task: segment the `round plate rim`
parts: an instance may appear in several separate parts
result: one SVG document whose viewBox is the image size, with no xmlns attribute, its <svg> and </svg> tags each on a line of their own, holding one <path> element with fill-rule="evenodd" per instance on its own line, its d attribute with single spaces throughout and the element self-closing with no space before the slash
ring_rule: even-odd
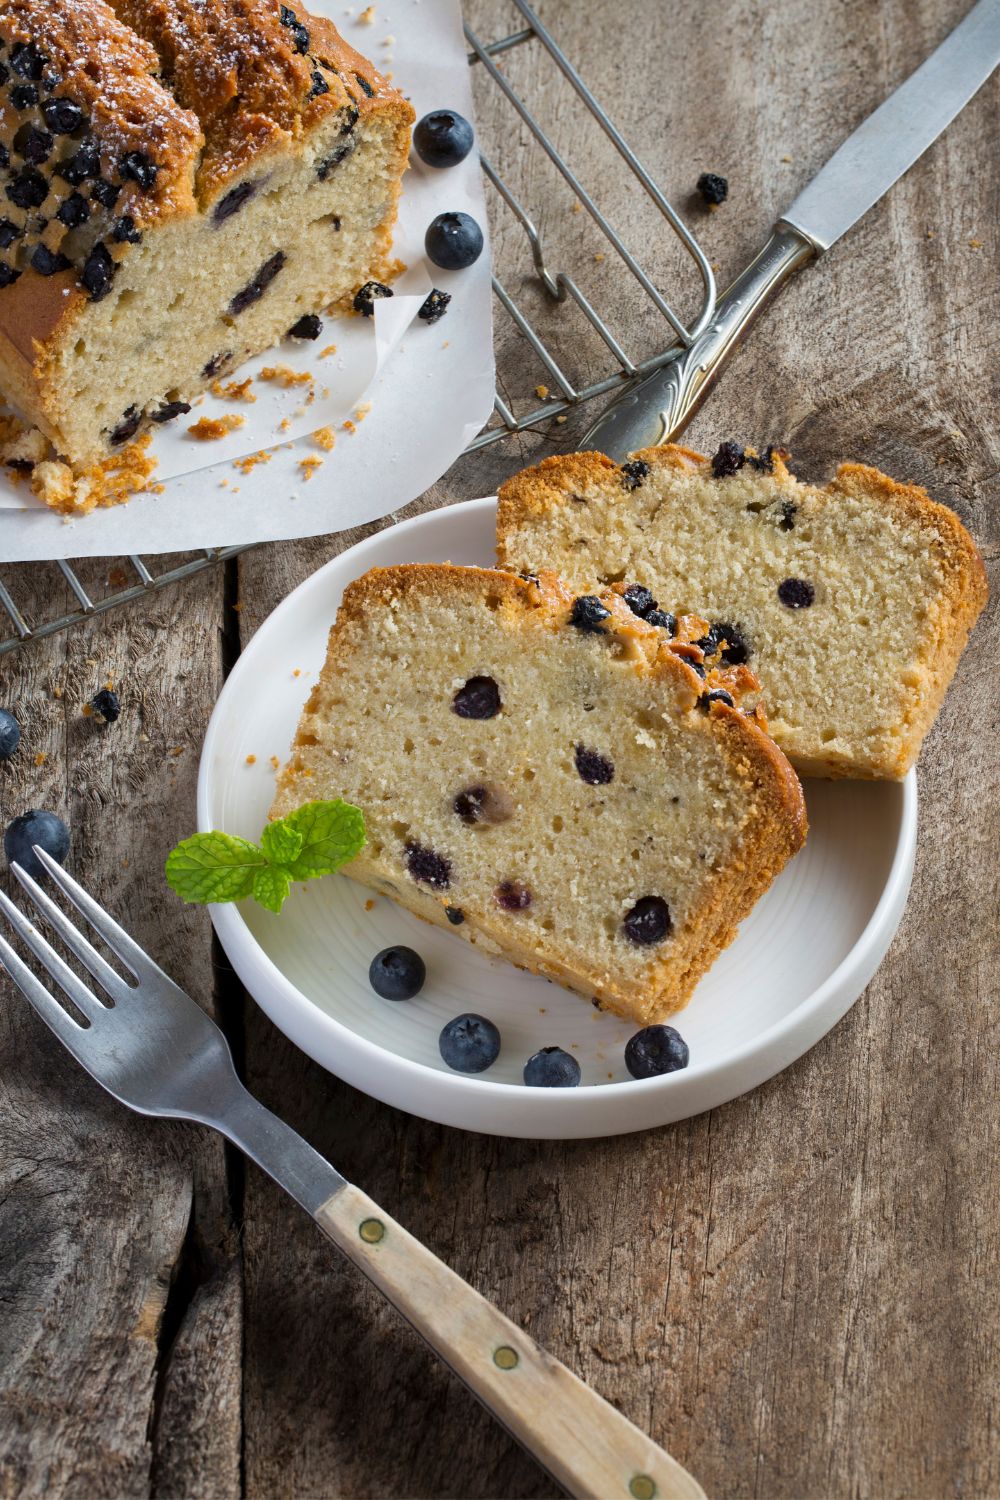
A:
<svg viewBox="0 0 1000 1500">
<path fill-rule="evenodd" d="M 656 1078 L 579 1086 L 572 1090 L 526 1090 L 523 1085 L 443 1072 L 384 1048 L 355 1032 L 317 1005 L 284 975 L 247 927 L 236 904 L 209 905 L 214 929 L 242 983 L 278 1028 L 324 1068 L 379 1100 L 440 1123 L 495 1134 L 539 1138 L 579 1138 L 631 1132 L 677 1121 L 716 1107 L 760 1085 L 802 1056 L 837 1024 L 860 996 L 888 949 L 905 909 L 915 859 L 918 797 L 915 770 L 895 785 L 901 796 L 897 841 L 884 887 L 861 934 L 833 972 L 789 1013 L 732 1056 Z M 495 509 L 496 497 L 483 497 L 438 508 L 376 531 L 328 561 L 294 588 L 263 621 L 227 678 L 212 713 L 202 747 L 197 786 L 198 830 L 212 828 L 211 805 L 215 743 L 222 732 L 229 699 L 266 645 L 269 632 L 332 572 L 339 572 L 349 556 L 358 562 L 357 576 L 366 569 L 365 553 L 379 550 L 390 532 L 394 542 L 442 517 Z M 489 1100 L 500 1106 L 486 1111 L 494 1117 L 515 1101 L 521 1119 L 506 1123 L 502 1130 L 469 1122 L 463 1104 L 475 1101 L 478 1114 Z M 622 1104 L 624 1095 L 636 1103 L 627 1120 L 614 1120 L 612 1102 Z M 370 1068 L 375 1062 L 399 1087 L 385 1087 L 372 1080 Z M 303 1039 L 310 1030 L 321 1035 L 323 1046 Z M 530 1098 L 531 1129 L 524 1120 L 527 1093 Z"/>
</svg>

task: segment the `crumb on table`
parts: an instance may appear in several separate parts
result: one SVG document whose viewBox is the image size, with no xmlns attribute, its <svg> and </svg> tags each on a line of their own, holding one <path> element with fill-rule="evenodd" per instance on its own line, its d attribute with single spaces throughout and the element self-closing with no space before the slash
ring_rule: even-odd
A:
<svg viewBox="0 0 1000 1500">
<path fill-rule="evenodd" d="M 233 466 L 243 474 L 250 474 L 258 464 L 266 464 L 272 460 L 274 454 L 265 450 L 261 450 L 255 453 L 243 456 L 233 462 Z"/>
<path fill-rule="evenodd" d="M 332 451 L 335 445 L 336 437 L 331 427 L 327 426 L 319 429 L 312 434 L 312 439 L 323 451 Z"/>
<path fill-rule="evenodd" d="M 250 390 L 252 382 L 252 377 L 248 377 L 242 381 L 225 383 L 220 380 L 213 381 L 210 387 L 212 394 L 221 399 L 251 403 L 256 402 L 257 398 Z"/>
<path fill-rule="evenodd" d="M 246 756 L 246 763 L 249 767 L 255 765 L 257 761 L 257 755 L 251 753 Z"/>
<path fill-rule="evenodd" d="M 322 466 L 324 460 L 315 455 L 307 455 L 299 461 L 299 467 L 305 480 L 311 479 L 318 468 Z"/>
</svg>

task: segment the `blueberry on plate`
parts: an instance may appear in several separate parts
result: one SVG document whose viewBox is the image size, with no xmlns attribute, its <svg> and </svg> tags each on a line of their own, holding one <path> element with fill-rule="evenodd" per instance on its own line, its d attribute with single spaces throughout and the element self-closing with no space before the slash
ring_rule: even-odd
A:
<svg viewBox="0 0 1000 1500">
<path fill-rule="evenodd" d="M 576 1059 L 558 1046 L 544 1047 L 528 1059 L 523 1070 L 523 1080 L 526 1085 L 553 1088 L 563 1088 L 579 1086 L 582 1071 Z"/>
<path fill-rule="evenodd" d="M 451 110 L 438 110 L 427 114 L 417 123 L 413 135 L 413 146 L 421 161 L 433 168 L 445 168 L 457 165 L 466 158 L 472 148 L 474 136 L 471 124 L 462 116 Z"/>
<path fill-rule="evenodd" d="M 467 268 L 477 260 L 482 251 L 484 242 L 482 232 L 476 221 L 468 214 L 461 212 L 442 213 L 431 221 L 425 236 L 425 251 L 432 263 L 440 268 L 454 270 Z"/>
<path fill-rule="evenodd" d="M 497 1027 L 485 1017 L 474 1013 L 466 1013 L 455 1018 L 445 1025 L 439 1036 L 439 1050 L 444 1061 L 453 1070 L 465 1073 L 480 1073 L 490 1067 L 499 1054 L 501 1043 L 500 1033 Z"/>
<path fill-rule="evenodd" d="M 6 760 L 11 758 L 18 748 L 21 737 L 21 731 L 18 721 L 8 710 L 0 708 L 0 760 Z"/>
<path fill-rule="evenodd" d="M 424 961 L 414 950 L 405 946 L 392 946 L 381 950 L 372 960 L 369 970 L 369 979 L 372 987 L 379 996 L 388 1000 L 398 1001 L 411 999 L 419 992 L 425 982 L 426 972 Z"/>
<path fill-rule="evenodd" d="M 4 833 L 4 848 L 9 864 L 16 862 L 29 874 L 37 879 L 44 877 L 44 868 L 34 852 L 33 846 L 37 845 L 59 863 L 63 863 L 69 850 L 70 842 L 69 830 L 63 820 L 53 813 L 45 810 L 31 810 L 11 820 Z"/>
<path fill-rule="evenodd" d="M 625 1049 L 625 1064 L 632 1077 L 638 1079 L 650 1078 L 686 1068 L 689 1061 L 689 1048 L 675 1029 L 669 1025 L 653 1024 L 634 1034 L 627 1043 Z"/>
</svg>

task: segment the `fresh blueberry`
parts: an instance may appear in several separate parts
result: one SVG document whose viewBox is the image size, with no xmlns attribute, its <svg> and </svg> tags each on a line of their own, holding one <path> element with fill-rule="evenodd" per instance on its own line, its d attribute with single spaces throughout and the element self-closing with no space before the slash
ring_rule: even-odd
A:
<svg viewBox="0 0 1000 1500">
<path fill-rule="evenodd" d="M 424 961 L 414 950 L 405 946 L 392 946 L 378 952 L 370 964 L 369 979 L 372 987 L 379 996 L 387 1000 L 398 1001 L 412 999 L 421 989 L 425 981 L 426 971 Z"/>
<path fill-rule="evenodd" d="M 672 929 L 672 920 L 667 903 L 660 896 L 643 896 L 626 914 L 623 925 L 626 936 L 636 946 L 647 946 L 658 943 L 668 936 Z"/>
<path fill-rule="evenodd" d="M 444 269 L 459 270 L 472 265 L 482 252 L 484 241 L 481 229 L 470 215 L 460 212 L 439 214 L 430 224 L 425 234 L 425 251 L 432 264 Z"/>
<path fill-rule="evenodd" d="M 4 848 L 9 864 L 16 862 L 29 874 L 38 879 L 44 876 L 44 869 L 34 852 L 33 846 L 37 845 L 59 863 L 63 863 L 69 850 L 70 836 L 66 824 L 54 813 L 44 810 L 32 810 L 17 817 L 7 826 L 4 836 Z"/>
<path fill-rule="evenodd" d="M 464 117 L 450 110 L 438 110 L 425 115 L 416 125 L 413 135 L 414 148 L 421 161 L 432 168 L 445 168 L 457 165 L 466 158 L 472 148 L 474 136 L 472 126 Z"/>
<path fill-rule="evenodd" d="M 686 1068 L 689 1061 L 689 1048 L 675 1029 L 669 1025 L 655 1024 L 643 1029 L 631 1037 L 625 1047 L 625 1065 L 632 1077 L 638 1079 L 650 1078 Z"/>
<path fill-rule="evenodd" d="M 474 1013 L 466 1013 L 457 1017 L 445 1025 L 439 1036 L 439 1051 L 445 1063 L 454 1070 L 465 1073 L 481 1073 L 492 1065 L 499 1053 L 501 1044 L 500 1032 L 491 1021 Z"/>
<path fill-rule="evenodd" d="M 584 632 L 603 633 L 603 622 L 610 617 L 610 612 L 595 595 L 584 595 L 576 598 L 572 606 L 569 623 Z"/>
<path fill-rule="evenodd" d="M 121 709 L 120 699 L 117 693 L 106 688 L 100 690 L 91 701 L 91 708 L 109 724 L 116 722 L 120 715 Z"/>
<path fill-rule="evenodd" d="M 526 1085 L 553 1088 L 578 1087 L 581 1077 L 581 1069 L 576 1059 L 559 1047 L 544 1047 L 529 1058 L 523 1069 L 523 1080 Z"/>
<path fill-rule="evenodd" d="M 21 730 L 18 721 L 8 710 L 0 708 L 0 760 L 9 760 L 17 750 L 21 739 Z"/>
</svg>

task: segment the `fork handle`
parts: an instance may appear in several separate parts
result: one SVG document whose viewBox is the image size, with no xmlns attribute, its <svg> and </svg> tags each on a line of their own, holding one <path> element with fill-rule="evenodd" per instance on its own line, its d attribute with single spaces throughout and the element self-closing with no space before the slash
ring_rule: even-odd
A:
<svg viewBox="0 0 1000 1500">
<path fill-rule="evenodd" d="M 349 1184 L 332 1195 L 314 1214 L 321 1228 L 402 1314 L 500 1422 L 572 1496 L 592 1500 L 705 1500 L 703 1489 L 681 1465 L 541 1347 L 355 1187 Z"/>
<path fill-rule="evenodd" d="M 677 436 L 696 411 L 724 363 L 743 338 L 750 326 L 791 274 L 815 255 L 817 247 L 790 226 L 779 223 L 767 243 L 719 300 L 713 316 L 702 334 L 670 361 L 621 393 L 600 415 L 578 443 L 582 450 L 598 450 L 620 463 L 633 451 L 665 444 Z"/>
</svg>

